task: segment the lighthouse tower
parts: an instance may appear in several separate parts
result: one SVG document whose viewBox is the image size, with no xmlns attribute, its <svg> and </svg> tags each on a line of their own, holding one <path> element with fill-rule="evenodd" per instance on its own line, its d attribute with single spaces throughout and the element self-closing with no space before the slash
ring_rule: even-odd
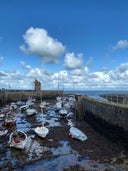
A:
<svg viewBox="0 0 128 171">
<path fill-rule="evenodd" d="M 41 83 L 36 79 L 35 78 L 34 85 L 35 83 L 34 90 L 36 91 L 40 91 L 41 89 Z"/>
</svg>

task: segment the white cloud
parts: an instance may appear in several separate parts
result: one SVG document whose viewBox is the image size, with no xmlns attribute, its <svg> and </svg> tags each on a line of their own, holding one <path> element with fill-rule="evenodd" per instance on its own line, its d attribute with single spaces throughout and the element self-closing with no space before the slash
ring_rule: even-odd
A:
<svg viewBox="0 0 128 171">
<path fill-rule="evenodd" d="M 128 48 L 128 41 L 126 40 L 119 40 L 116 45 L 112 47 L 114 51 L 115 50 L 121 49 Z"/>
<path fill-rule="evenodd" d="M 62 43 L 55 39 L 49 36 L 46 30 L 42 28 L 36 28 L 30 27 L 23 36 L 24 40 L 25 41 L 23 45 L 20 46 L 20 49 L 26 54 L 31 55 L 36 55 L 42 58 L 44 63 L 57 63 L 59 59 L 59 57 L 63 54 L 65 50 L 65 46 L 62 45 Z"/>
<path fill-rule="evenodd" d="M 123 63 L 116 69 L 121 73 L 128 71 L 128 63 Z"/>
<path fill-rule="evenodd" d="M 0 76 L 2 81 L 2 76 L 3 78 L 7 76 L 7 74 L 5 72 L 1 71 L 0 72 Z"/>
<path fill-rule="evenodd" d="M 64 67 L 69 70 L 76 69 L 80 69 L 82 66 L 82 60 L 83 54 L 78 54 L 76 57 L 74 53 L 67 53 L 64 60 Z"/>
<path fill-rule="evenodd" d="M 23 68 L 27 70 L 30 70 L 32 67 L 29 65 L 25 65 L 27 64 L 23 61 L 20 62 L 20 63 L 22 67 Z"/>
<path fill-rule="evenodd" d="M 83 89 L 90 90 L 99 90 L 117 88 L 115 89 L 116 91 L 119 87 L 121 88 L 125 86 L 127 90 L 128 88 L 128 63 L 123 63 L 119 66 L 113 70 L 105 70 L 94 72 L 89 72 L 88 68 L 87 66 L 75 69 L 66 70 L 62 70 L 57 73 L 54 73 L 47 69 L 43 67 L 42 68 L 34 67 L 31 66 L 22 61 L 21 64 L 23 70 L 22 74 L 18 71 L 5 71 L 0 71 L 1 81 L 0 88 L 8 88 L 10 85 L 10 88 L 15 89 L 32 89 L 34 85 L 33 83 L 35 79 L 37 79 L 41 82 L 42 86 L 42 89 L 56 89 L 57 91 L 58 87 L 61 89 L 71 89 L 75 88 L 77 90 L 85 90 Z M 75 58 L 78 59 L 80 58 Z"/>
<path fill-rule="evenodd" d="M 45 82 L 51 80 L 52 73 L 48 70 L 45 68 L 41 68 L 33 67 L 29 65 L 22 61 L 21 64 L 22 67 L 25 71 L 25 76 L 31 79 L 32 80 L 39 78 L 40 78 L 40 80 L 44 82 L 45 85 Z"/>
<path fill-rule="evenodd" d="M 127 80 L 128 81 L 128 67 L 128 63 L 123 63 L 118 67 L 117 67 L 115 71 L 111 72 L 111 78 L 114 80 L 124 80 L 124 83 L 125 85 L 127 82 L 125 82 Z"/>
<path fill-rule="evenodd" d="M 68 74 L 66 70 L 63 70 L 57 73 L 55 73 L 52 75 L 52 79 L 56 81 L 57 85 L 59 81 L 60 82 L 62 83 L 60 84 L 64 84 L 65 80 L 67 80 L 68 76 Z"/>
<path fill-rule="evenodd" d="M 33 69 L 29 70 L 30 71 L 26 73 L 26 76 L 29 77 L 34 78 L 38 78 L 44 75 L 41 74 L 43 74 L 41 69 L 37 68 L 31 68 Z"/>
<path fill-rule="evenodd" d="M 88 67 L 86 65 L 84 68 L 85 73 L 88 73 Z"/>
<path fill-rule="evenodd" d="M 93 62 L 93 57 L 91 56 L 86 63 L 87 66 L 92 66 L 93 65 L 92 60 Z"/>
<path fill-rule="evenodd" d="M 70 72 L 73 77 L 73 75 L 76 76 L 81 76 L 83 74 L 82 69 L 74 69 L 76 70 L 71 70 L 71 72 Z"/>
</svg>

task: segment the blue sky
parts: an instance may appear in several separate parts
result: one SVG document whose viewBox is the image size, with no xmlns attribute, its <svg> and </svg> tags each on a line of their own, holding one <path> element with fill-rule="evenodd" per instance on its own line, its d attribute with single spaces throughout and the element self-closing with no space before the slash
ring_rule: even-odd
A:
<svg viewBox="0 0 128 171">
<path fill-rule="evenodd" d="M 59 84 L 59 89 L 94 90 L 128 90 L 128 12 L 127 8 L 128 4 L 127 0 L 0 0 L 0 22 L 1 20 L 0 29 L 0 88 L 23 89 L 32 89 L 34 80 L 37 79 L 42 83 L 42 89 L 57 89 Z"/>
</svg>

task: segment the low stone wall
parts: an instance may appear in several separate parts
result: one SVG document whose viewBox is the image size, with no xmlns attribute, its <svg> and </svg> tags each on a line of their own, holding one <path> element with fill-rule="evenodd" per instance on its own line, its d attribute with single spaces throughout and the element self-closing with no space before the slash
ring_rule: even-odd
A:
<svg viewBox="0 0 128 171">
<path fill-rule="evenodd" d="M 13 90 L 8 91 L 6 90 L 7 91 L 3 90 L 5 91 L 0 91 L 0 104 L 5 104 L 13 101 L 14 102 L 21 100 L 21 101 L 25 101 L 30 97 L 35 98 L 37 100 L 45 99 L 49 99 L 56 98 L 56 96 L 60 95 L 61 97 L 63 94 L 63 90 L 58 90 L 60 91 L 54 90 L 43 90 L 39 91 L 29 90 L 17 90 L 13 91 Z"/>
<path fill-rule="evenodd" d="M 108 100 L 108 101 L 120 104 L 128 105 L 128 94 L 101 94 L 100 96 Z"/>
<path fill-rule="evenodd" d="M 113 103 L 101 101 L 96 100 L 87 96 L 82 98 L 82 103 L 84 115 L 85 120 L 86 120 L 93 126 L 101 132 L 104 133 L 110 137 L 114 140 L 120 140 L 125 143 L 128 142 L 128 107 L 121 105 Z"/>
</svg>

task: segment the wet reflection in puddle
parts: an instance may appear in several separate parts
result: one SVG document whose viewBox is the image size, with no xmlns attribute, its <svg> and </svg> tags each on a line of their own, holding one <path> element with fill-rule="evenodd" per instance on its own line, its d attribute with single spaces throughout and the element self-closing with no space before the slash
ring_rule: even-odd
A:
<svg viewBox="0 0 128 171">
<path fill-rule="evenodd" d="M 55 117 L 55 114 L 51 117 L 50 118 L 48 114 L 44 114 L 40 113 L 37 115 L 37 121 L 38 123 L 42 123 L 43 122 L 48 124 L 48 127 L 58 126 L 62 126 L 61 125 L 59 121 L 59 118 Z"/>
<path fill-rule="evenodd" d="M 106 167 L 102 164 L 100 164 L 94 161 L 90 161 L 90 160 L 84 158 L 79 160 L 79 155 L 77 154 L 65 154 L 63 155 L 62 155 L 53 159 L 40 161 L 35 163 L 33 164 L 35 165 L 30 165 L 23 167 L 20 169 L 16 169 L 16 171 L 36 171 L 52 171 L 50 170 L 59 171 L 63 171 L 65 169 L 69 169 L 69 171 L 72 166 L 73 168 L 75 167 L 79 170 L 80 169 L 88 171 L 105 171 L 106 169 Z M 110 166 L 108 168 L 112 169 L 113 168 L 113 171 L 117 171 L 116 168 Z"/>
<path fill-rule="evenodd" d="M 65 141 L 60 141 L 59 143 L 61 146 L 57 148 L 51 148 L 51 151 L 53 155 L 62 155 L 66 154 L 67 156 L 67 154 L 76 153 L 76 154 L 78 153 L 69 146 L 69 142 Z"/>
<path fill-rule="evenodd" d="M 35 140 L 33 136 L 31 137 L 29 137 L 27 142 L 26 147 L 28 155 L 28 156 L 27 160 L 30 161 L 36 160 L 40 159 L 44 152 L 48 151 L 50 149 L 48 147 L 42 146 L 42 145 L 38 143 L 39 142 Z"/>
<path fill-rule="evenodd" d="M 60 146 L 58 148 L 54 148 L 40 147 L 39 149 L 39 144 L 35 143 L 33 150 L 38 147 L 38 148 L 37 152 L 35 149 L 34 153 L 38 160 L 39 154 L 42 154 L 43 156 L 43 151 L 48 151 L 49 149 L 52 153 L 51 156 L 55 156 L 54 158 L 47 160 L 43 160 L 30 165 L 27 165 L 19 169 L 16 169 L 16 171 L 37 171 L 52 171 L 50 170 L 58 171 L 62 171 L 65 169 L 69 169 L 69 171 L 71 167 L 75 167 L 79 170 L 80 169 L 88 171 L 106 171 L 106 169 L 109 169 L 113 171 L 117 171 L 116 167 L 109 165 L 102 164 L 97 162 L 93 160 L 90 160 L 88 156 L 86 156 L 82 157 L 78 152 L 72 149 L 70 145 L 69 147 L 69 142 L 67 141 L 60 141 L 58 142 Z M 119 169 L 118 171 L 123 171 L 121 168 L 121 170 Z"/>
</svg>

